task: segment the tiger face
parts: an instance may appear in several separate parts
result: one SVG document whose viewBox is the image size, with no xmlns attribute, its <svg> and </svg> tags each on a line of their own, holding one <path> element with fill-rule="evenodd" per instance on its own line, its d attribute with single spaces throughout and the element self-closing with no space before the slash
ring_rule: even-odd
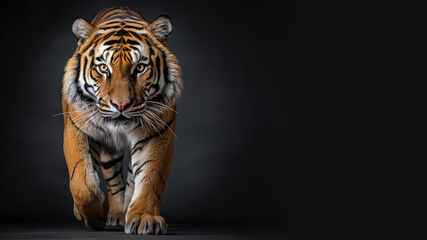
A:
<svg viewBox="0 0 427 240">
<path fill-rule="evenodd" d="M 165 110 L 173 104 L 182 91 L 181 69 L 175 56 L 165 47 L 167 37 L 173 29 L 169 17 L 161 16 L 149 24 L 141 17 L 130 16 L 125 18 L 121 16 L 103 20 L 98 23 L 96 18 L 90 23 L 82 19 L 74 20 L 73 31 L 78 39 L 78 45 L 75 53 L 68 63 L 64 80 L 64 94 L 69 102 L 73 102 L 82 108 L 88 108 L 93 118 L 98 117 L 97 121 L 115 125 L 125 125 L 140 121 L 149 123 Z"/>
</svg>

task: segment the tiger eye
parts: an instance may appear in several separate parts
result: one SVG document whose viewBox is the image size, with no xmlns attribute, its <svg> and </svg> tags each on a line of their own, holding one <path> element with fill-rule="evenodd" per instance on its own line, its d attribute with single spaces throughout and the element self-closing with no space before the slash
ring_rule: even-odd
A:
<svg viewBox="0 0 427 240">
<path fill-rule="evenodd" d="M 142 64 L 138 64 L 136 68 L 137 71 L 140 72 L 144 70 L 145 66 Z"/>
<path fill-rule="evenodd" d="M 108 68 L 107 65 L 103 64 L 99 65 L 99 67 L 100 71 L 105 72 L 109 69 Z"/>
</svg>

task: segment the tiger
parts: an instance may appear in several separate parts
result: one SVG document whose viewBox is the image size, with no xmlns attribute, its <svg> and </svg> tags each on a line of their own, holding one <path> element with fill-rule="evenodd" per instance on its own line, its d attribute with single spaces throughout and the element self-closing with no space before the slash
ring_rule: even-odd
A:
<svg viewBox="0 0 427 240">
<path fill-rule="evenodd" d="M 126 234 L 166 234 L 168 225 L 159 212 L 172 161 L 177 117 L 176 106 L 183 89 L 182 71 L 177 58 L 166 47 L 167 40 L 172 30 L 172 24 L 169 16 L 161 15 L 149 24 L 138 11 L 125 7 L 110 7 L 101 11 L 89 22 L 82 18 L 76 18 L 72 25 L 72 31 L 77 39 L 77 45 L 74 53 L 65 65 L 62 90 L 62 103 L 64 123 L 63 142 L 63 149 L 69 176 L 69 186 L 74 205 L 73 210 L 77 219 L 83 221 L 86 227 L 97 230 L 109 226 L 122 226 Z M 123 160 L 125 154 L 130 155 L 126 181 L 123 176 Z M 103 177 L 107 191 L 100 186 Z"/>
</svg>

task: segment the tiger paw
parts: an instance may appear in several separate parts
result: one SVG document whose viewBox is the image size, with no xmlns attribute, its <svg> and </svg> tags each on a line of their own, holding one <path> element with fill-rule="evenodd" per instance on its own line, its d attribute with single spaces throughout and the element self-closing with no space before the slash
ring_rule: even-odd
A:
<svg viewBox="0 0 427 240">
<path fill-rule="evenodd" d="M 74 214 L 77 219 L 85 222 L 86 227 L 91 228 L 96 230 L 104 228 L 106 221 L 108 206 L 100 201 L 96 199 L 91 199 L 85 202 L 79 201 L 80 202 L 74 201 Z"/>
<path fill-rule="evenodd" d="M 126 213 L 123 213 L 121 216 L 120 221 L 121 222 L 119 222 L 121 226 L 125 227 L 126 223 L 125 219 L 126 215 Z"/>
<path fill-rule="evenodd" d="M 108 215 L 106 223 L 107 226 L 124 226 L 124 223 L 121 222 L 122 217 L 123 213 L 121 212 L 110 212 Z"/>
<path fill-rule="evenodd" d="M 167 232 L 167 227 L 168 227 L 163 217 L 159 216 L 147 215 L 138 216 L 140 215 L 132 215 L 127 217 L 127 219 L 125 227 L 125 233 L 130 234 L 134 234 L 153 235 L 166 234 Z"/>
<path fill-rule="evenodd" d="M 78 209 L 75 203 L 74 202 L 74 206 L 73 211 L 76 218 L 80 221 L 82 220 L 82 217 L 79 210 Z"/>
<path fill-rule="evenodd" d="M 104 207 L 98 207 L 98 208 L 91 206 L 83 205 L 81 206 L 75 203 L 74 208 L 74 212 L 77 219 L 82 220 L 85 222 L 86 227 L 97 230 L 104 228 L 106 221 L 105 214 L 106 212 Z"/>
</svg>

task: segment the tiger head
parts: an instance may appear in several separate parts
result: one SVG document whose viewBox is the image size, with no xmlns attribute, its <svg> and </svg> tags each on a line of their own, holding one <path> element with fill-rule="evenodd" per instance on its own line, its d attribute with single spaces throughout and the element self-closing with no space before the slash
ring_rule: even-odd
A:
<svg viewBox="0 0 427 240">
<path fill-rule="evenodd" d="M 90 23 L 79 17 L 73 23 L 72 30 L 78 40 L 76 51 L 73 56 L 68 62 L 65 71 L 63 93 L 65 99 L 80 109 L 90 109 L 92 115 L 100 118 L 107 122 L 112 122 L 116 124 L 126 124 L 138 118 L 149 118 L 160 114 L 166 110 L 172 108 L 176 100 L 180 96 L 183 86 L 180 67 L 176 58 L 166 47 L 167 38 L 172 30 L 172 25 L 168 16 L 160 16 L 151 23 L 147 23 L 140 14 L 129 9 L 113 11 L 107 9 L 99 13 Z"/>
</svg>

